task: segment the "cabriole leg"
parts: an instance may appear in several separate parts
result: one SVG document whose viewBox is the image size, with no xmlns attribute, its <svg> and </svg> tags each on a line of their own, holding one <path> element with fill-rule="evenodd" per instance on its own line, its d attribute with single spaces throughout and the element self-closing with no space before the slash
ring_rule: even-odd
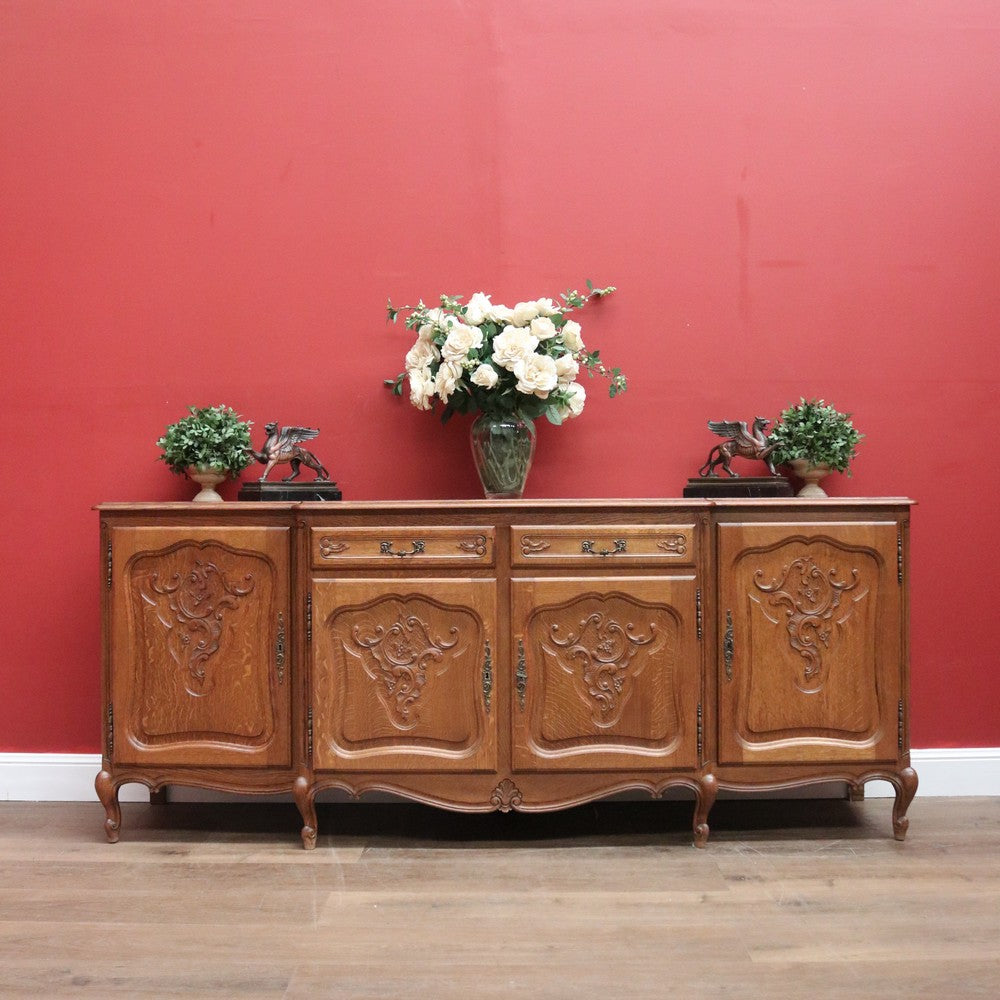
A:
<svg viewBox="0 0 1000 1000">
<path fill-rule="evenodd" d="M 895 789 L 895 797 L 892 816 L 894 838 L 899 841 L 904 841 L 909 823 L 906 813 L 909 806 L 913 799 L 918 787 L 918 777 L 916 771 L 908 767 L 899 772 L 898 781 L 893 782 Z"/>
<path fill-rule="evenodd" d="M 114 782 L 111 773 L 103 769 L 95 779 L 95 788 L 98 796 L 106 811 L 105 830 L 109 843 L 118 843 L 121 823 L 121 814 L 118 799 L 118 785 Z"/>
<path fill-rule="evenodd" d="M 304 849 L 311 850 L 315 848 L 317 835 L 317 817 L 315 807 L 315 797 L 310 780 L 300 776 L 296 779 L 293 790 L 295 800 L 303 820 L 301 835 Z"/>
<path fill-rule="evenodd" d="M 707 774 L 698 778 L 697 795 L 693 821 L 694 847 L 702 848 L 706 846 L 709 834 L 708 816 L 717 796 L 718 788 L 718 783 L 714 774 Z"/>
</svg>

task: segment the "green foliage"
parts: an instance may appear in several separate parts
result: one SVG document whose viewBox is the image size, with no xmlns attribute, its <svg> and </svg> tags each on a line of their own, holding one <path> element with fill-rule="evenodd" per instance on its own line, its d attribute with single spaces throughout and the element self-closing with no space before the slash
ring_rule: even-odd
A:
<svg viewBox="0 0 1000 1000">
<path fill-rule="evenodd" d="M 234 410 L 222 405 L 214 407 L 201 408 L 189 407 L 189 415 L 167 426 L 165 433 L 156 443 L 163 453 L 160 457 L 175 473 L 183 474 L 189 466 L 206 466 L 236 475 L 252 463 L 253 457 L 251 453 L 250 422 L 241 420 Z"/>
<path fill-rule="evenodd" d="M 778 423 L 767 440 L 775 446 L 772 457 L 775 464 L 783 464 L 796 459 L 806 459 L 813 465 L 826 465 L 836 471 L 850 474 L 849 463 L 856 455 L 856 448 L 864 436 L 853 427 L 849 413 L 841 413 L 823 400 L 808 400 L 801 398 L 800 403 L 783 410 Z"/>
</svg>

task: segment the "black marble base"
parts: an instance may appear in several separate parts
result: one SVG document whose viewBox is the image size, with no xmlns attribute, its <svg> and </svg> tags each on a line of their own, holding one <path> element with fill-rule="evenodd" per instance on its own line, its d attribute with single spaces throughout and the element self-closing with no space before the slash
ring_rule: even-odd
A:
<svg viewBox="0 0 1000 1000">
<path fill-rule="evenodd" d="M 683 497 L 710 498 L 745 498 L 790 497 L 795 494 L 788 479 L 780 476 L 731 478 L 727 476 L 691 477 L 683 491 Z"/>
<path fill-rule="evenodd" d="M 238 493 L 238 501 L 272 501 L 293 502 L 338 501 L 342 500 L 342 493 L 334 482 L 313 480 L 301 482 L 247 482 L 242 484 Z"/>
</svg>

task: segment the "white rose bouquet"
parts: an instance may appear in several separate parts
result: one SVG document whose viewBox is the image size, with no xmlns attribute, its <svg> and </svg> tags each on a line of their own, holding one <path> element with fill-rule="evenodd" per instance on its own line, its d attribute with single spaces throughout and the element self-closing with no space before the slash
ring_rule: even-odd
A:
<svg viewBox="0 0 1000 1000">
<path fill-rule="evenodd" d="M 405 371 L 384 383 L 397 395 L 402 395 L 404 378 L 408 379 L 412 405 L 430 411 L 438 400 L 443 404 L 442 423 L 456 413 L 477 411 L 494 418 L 512 417 L 530 422 L 544 415 L 554 425 L 583 412 L 587 394 L 578 379 L 581 370 L 608 377 L 611 398 L 627 389 L 626 377 L 619 368 L 606 369 L 598 352 L 585 348 L 580 325 L 567 314 L 586 305 L 591 298 L 602 298 L 616 291 L 614 287 L 597 289 L 588 281 L 586 295 L 574 290 L 563 293 L 560 304 L 549 298 L 517 303 L 514 308 L 492 303 L 489 296 L 479 291 L 463 306 L 460 297 L 441 295 L 439 307 L 424 305 L 395 307 L 387 302 L 388 322 L 395 322 L 400 312 L 406 310 L 405 326 L 417 332 L 417 339 L 405 357 Z"/>
</svg>

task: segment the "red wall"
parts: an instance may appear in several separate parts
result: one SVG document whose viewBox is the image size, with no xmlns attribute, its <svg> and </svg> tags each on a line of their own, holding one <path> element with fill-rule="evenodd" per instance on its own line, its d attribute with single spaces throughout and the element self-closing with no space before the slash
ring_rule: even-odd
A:
<svg viewBox="0 0 1000 1000">
<path fill-rule="evenodd" d="M 382 0 L 378 2 L 4 0 L 0 14 L 0 329 L 3 333 L 3 642 L 0 648 L 0 751 L 96 751 L 99 744 L 98 501 L 188 498 L 192 489 L 156 462 L 155 438 L 189 404 L 229 403 L 261 425 L 269 419 L 322 427 L 317 449 L 350 499 L 477 496 L 463 420 L 445 427 L 384 391 L 380 379 L 398 372 L 409 335 L 383 323 L 383 303 L 486 290 L 503 302 L 557 293 L 590 277 L 621 292 L 582 315 L 585 337 L 631 375 L 628 395 L 612 402 L 593 391 L 584 417 L 559 429 L 543 425 L 528 496 L 677 496 L 713 442 L 704 420 L 772 414 L 801 395 L 820 395 L 853 413 L 866 438 L 852 478 L 835 478 L 837 494 L 914 496 L 912 588 L 913 742 L 918 747 L 1000 745 L 995 621 L 1000 543 L 991 519 L 998 488 L 995 423 L 999 319 L 1000 6 L 992 0 L 775 0 L 766 4 L 717 0 Z"/>
</svg>

